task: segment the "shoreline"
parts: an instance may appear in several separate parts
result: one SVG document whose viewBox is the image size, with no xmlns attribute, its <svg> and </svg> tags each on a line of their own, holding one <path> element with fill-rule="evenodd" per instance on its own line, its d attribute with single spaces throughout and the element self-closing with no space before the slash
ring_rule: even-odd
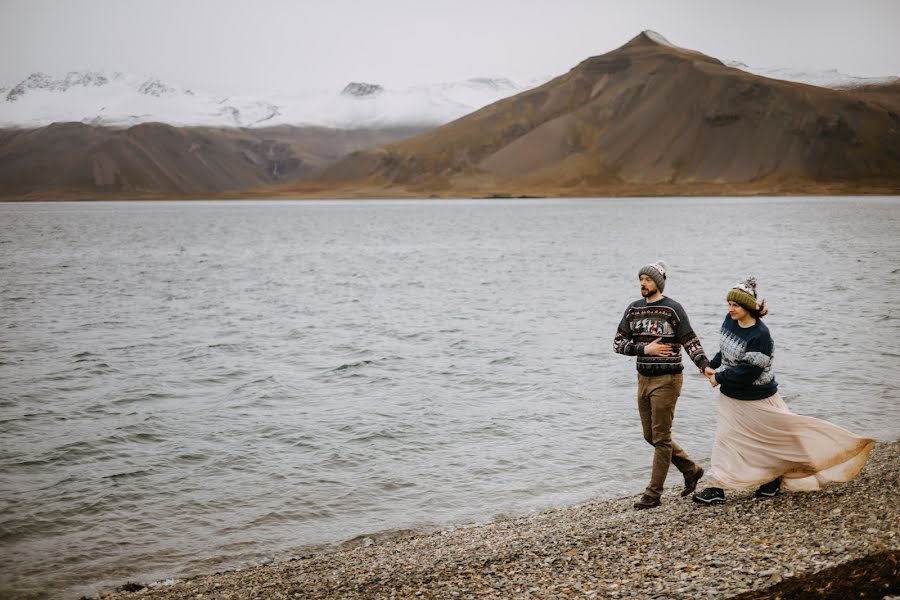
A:
<svg viewBox="0 0 900 600">
<path fill-rule="evenodd" d="M 874 594 L 854 597 L 879 598 L 900 593 L 897 564 L 900 547 L 900 505 L 895 492 L 900 486 L 900 442 L 878 442 L 865 468 L 855 480 L 810 493 L 786 493 L 771 499 L 755 499 L 751 492 L 731 492 L 725 505 L 707 507 L 679 497 L 680 488 L 667 488 L 661 507 L 640 512 L 631 507 L 637 496 L 599 501 L 481 524 L 410 535 L 357 537 L 334 551 L 310 554 L 283 562 L 198 576 L 168 584 L 128 584 L 92 598 L 124 600 L 186 598 L 440 598 L 483 597 L 508 598 L 724 598 L 743 594 L 755 598 L 777 598 L 779 588 L 841 591 L 836 586 L 871 586 Z"/>
<path fill-rule="evenodd" d="M 552 200 L 644 200 L 667 199 L 676 201 L 683 199 L 808 199 L 881 198 L 900 200 L 900 188 L 888 190 L 812 190 L 804 192 L 769 190 L 747 193 L 736 192 L 706 193 L 660 193 L 638 192 L 631 193 L 519 194 L 429 194 L 398 191 L 394 193 L 326 194 L 251 194 L 139 195 L 60 195 L 25 197 L 0 197 L 0 204 L 32 204 L 101 203 L 184 202 L 200 203 L 207 202 L 307 202 L 390 201 L 395 202 L 408 201 L 412 202 L 431 201 Z"/>
<path fill-rule="evenodd" d="M 650 189 L 618 190 L 581 190 L 575 191 L 501 192 L 461 190 L 439 191 L 414 191 L 392 188 L 376 191 L 336 190 L 318 192 L 301 191 L 295 192 L 221 192 L 200 194 L 112 193 L 85 194 L 66 192 L 55 194 L 24 195 L 0 197 L 0 203 L 133 202 L 152 201 L 302 201 L 391 200 L 467 200 L 576 199 L 709 198 L 762 198 L 769 197 L 792 198 L 821 197 L 900 197 L 900 186 L 823 187 L 795 190 L 797 189 L 764 188 L 757 190 L 732 189 L 728 190 L 712 190 L 700 188 L 654 190 Z"/>
</svg>

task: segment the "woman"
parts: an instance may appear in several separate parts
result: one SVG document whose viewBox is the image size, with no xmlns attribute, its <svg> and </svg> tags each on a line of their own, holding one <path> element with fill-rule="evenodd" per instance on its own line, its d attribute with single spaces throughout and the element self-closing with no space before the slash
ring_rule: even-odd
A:
<svg viewBox="0 0 900 600">
<path fill-rule="evenodd" d="M 856 476 L 864 466 L 875 443 L 872 439 L 860 437 L 840 427 L 819 419 L 791 413 L 778 393 L 772 369 L 773 341 L 767 326 L 760 320 L 768 313 L 764 302 L 757 302 L 756 280 L 750 277 L 727 292 L 728 314 L 720 329 L 720 349 L 705 372 L 713 387 L 721 385 L 718 403 L 716 436 L 712 451 L 711 466 L 703 481 L 711 486 L 693 495 L 693 501 L 703 504 L 722 504 L 725 500 L 724 489 L 756 489 L 756 497 L 774 497 L 783 489 L 794 491 L 815 491 L 832 482 L 846 482 Z"/>
</svg>

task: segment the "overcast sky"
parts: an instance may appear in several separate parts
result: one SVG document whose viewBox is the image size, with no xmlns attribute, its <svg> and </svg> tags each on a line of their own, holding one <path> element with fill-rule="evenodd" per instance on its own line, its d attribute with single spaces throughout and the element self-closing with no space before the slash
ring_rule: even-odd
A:
<svg viewBox="0 0 900 600">
<path fill-rule="evenodd" d="M 561 74 L 585 58 L 613 50 L 644 29 L 656 30 L 674 43 L 724 60 L 735 59 L 756 67 L 777 66 L 831 68 L 856 76 L 900 76 L 900 1 L 750 0 L 683 1 L 485 0 L 0 0 L 0 86 L 11 86 L 37 70 L 59 77 L 71 70 L 95 69 L 159 77 L 176 84 L 210 92 L 245 94 L 340 88 L 350 81 L 366 81 L 393 87 L 480 77 L 507 77 L 523 83 L 532 78 Z"/>
</svg>

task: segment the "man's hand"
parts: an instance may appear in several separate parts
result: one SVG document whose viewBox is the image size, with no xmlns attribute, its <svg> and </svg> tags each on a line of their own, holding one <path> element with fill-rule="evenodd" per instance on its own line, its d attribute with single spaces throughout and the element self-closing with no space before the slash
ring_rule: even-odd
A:
<svg viewBox="0 0 900 600">
<path fill-rule="evenodd" d="M 713 388 L 718 387 L 719 383 L 716 379 L 715 374 L 716 376 L 716 371 L 708 367 L 707 367 L 704 372 L 708 379 L 709 379 L 710 383 Z"/>
<path fill-rule="evenodd" d="M 708 378 L 716 373 L 716 371 L 710 367 L 706 367 L 704 370 L 704 375 L 708 377 Z"/>
<path fill-rule="evenodd" d="M 672 355 L 672 346 L 669 344 L 665 344 L 661 343 L 661 337 L 658 337 L 652 342 L 645 345 L 643 351 L 646 356 L 655 356 L 664 357 Z"/>
</svg>

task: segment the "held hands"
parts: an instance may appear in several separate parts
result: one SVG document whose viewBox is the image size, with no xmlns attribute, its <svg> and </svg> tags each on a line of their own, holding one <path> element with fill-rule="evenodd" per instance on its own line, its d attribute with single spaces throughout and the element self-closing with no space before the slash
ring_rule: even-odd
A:
<svg viewBox="0 0 900 600">
<path fill-rule="evenodd" d="M 704 375 L 709 379 L 710 383 L 713 388 L 717 387 L 719 384 L 715 377 L 716 371 L 709 367 L 704 368 Z"/>
<path fill-rule="evenodd" d="M 672 355 L 672 346 L 669 344 L 665 344 L 661 343 L 661 336 L 651 342 L 645 345 L 643 351 L 646 356 L 655 356 L 664 357 Z"/>
</svg>

